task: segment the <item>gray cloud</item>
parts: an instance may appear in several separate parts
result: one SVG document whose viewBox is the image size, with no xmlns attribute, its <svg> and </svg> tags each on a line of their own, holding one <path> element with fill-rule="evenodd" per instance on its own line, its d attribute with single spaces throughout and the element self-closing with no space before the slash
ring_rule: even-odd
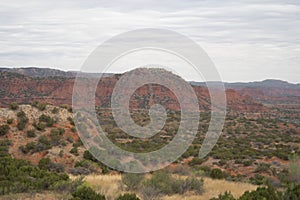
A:
<svg viewBox="0 0 300 200">
<path fill-rule="evenodd" d="M 91 0 L 87 1 L 81 0 L 63 0 L 59 1 L 29 0 L 25 3 L 17 0 L 1 0 L 0 5 L 0 66 L 47 66 L 65 69 L 78 69 L 92 50 L 97 46 L 114 35 L 137 28 L 144 28 L 149 27 L 170 29 L 186 35 L 200 44 L 214 61 L 225 81 L 240 81 L 261 80 L 267 78 L 278 78 L 295 82 L 299 82 L 300 66 L 300 1 L 281 1 L 277 0 L 259 1 L 242 0 L 238 1 L 201 1 L 191 0 L 187 1 L 171 0 L 160 1 L 156 0 L 125 0 L 107 1 Z M 190 79 L 197 79 L 191 75 Z"/>
</svg>

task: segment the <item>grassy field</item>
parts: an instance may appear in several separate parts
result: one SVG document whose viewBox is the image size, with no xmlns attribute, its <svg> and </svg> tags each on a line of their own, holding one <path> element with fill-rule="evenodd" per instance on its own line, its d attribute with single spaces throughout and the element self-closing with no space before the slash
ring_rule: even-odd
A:
<svg viewBox="0 0 300 200">
<path fill-rule="evenodd" d="M 167 200 L 175 200 L 179 199 L 192 200 L 207 200 L 211 198 L 216 197 L 221 193 L 223 193 L 226 191 L 230 191 L 234 197 L 238 197 L 242 195 L 245 191 L 250 190 L 256 190 L 257 186 L 245 183 L 237 182 L 231 182 L 224 180 L 215 180 L 208 178 L 204 178 L 204 193 L 201 195 L 195 195 L 191 194 L 179 195 L 166 196 L 162 199 Z M 108 200 L 112 200 L 119 196 L 120 194 L 124 192 L 122 188 L 121 179 L 121 175 L 89 175 L 84 178 L 94 189 L 100 192 L 106 196 Z M 75 177 L 70 177 L 73 178 Z"/>
</svg>

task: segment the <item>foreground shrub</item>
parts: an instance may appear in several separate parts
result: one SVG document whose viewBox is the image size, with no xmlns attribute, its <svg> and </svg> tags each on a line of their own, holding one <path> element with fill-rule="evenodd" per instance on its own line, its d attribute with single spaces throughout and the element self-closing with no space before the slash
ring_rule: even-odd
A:
<svg viewBox="0 0 300 200">
<path fill-rule="evenodd" d="M 287 189 L 284 195 L 284 200 L 299 200 L 300 198 L 300 185 L 299 183 L 297 184 L 290 184 Z"/>
<path fill-rule="evenodd" d="M 119 196 L 116 200 L 140 200 L 136 195 L 136 194 L 125 193 L 125 194 Z"/>
<path fill-rule="evenodd" d="M 42 170 L 37 167 L 30 165 L 28 161 L 21 160 L 12 158 L 8 156 L 7 157 L 1 158 L 0 161 L 1 180 L 0 183 L 0 195 L 8 194 L 11 193 L 15 194 L 16 193 L 22 193 L 32 191 L 37 191 L 48 190 L 55 184 L 60 181 L 66 181 L 70 178 L 65 174 L 61 174 Z"/>
<path fill-rule="evenodd" d="M 239 199 L 240 200 L 275 200 L 283 200 L 281 192 L 276 191 L 274 187 L 270 185 L 267 187 L 260 187 L 258 188 L 254 191 L 248 192 L 250 191 L 245 192 Z"/>
<path fill-rule="evenodd" d="M 105 196 L 97 193 L 91 188 L 86 186 L 79 186 L 76 190 L 76 191 L 72 193 L 73 199 L 88 200 L 105 200 Z"/>
</svg>

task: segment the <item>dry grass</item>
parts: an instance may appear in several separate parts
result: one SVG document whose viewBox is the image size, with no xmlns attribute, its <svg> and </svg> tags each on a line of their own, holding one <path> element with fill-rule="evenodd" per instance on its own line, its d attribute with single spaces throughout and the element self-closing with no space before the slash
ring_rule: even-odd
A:
<svg viewBox="0 0 300 200">
<path fill-rule="evenodd" d="M 179 199 L 188 200 L 208 200 L 211 198 L 216 197 L 221 193 L 225 193 L 225 191 L 230 191 L 233 195 L 234 197 L 238 197 L 242 195 L 245 191 L 249 190 L 254 190 L 258 187 L 257 186 L 245 183 L 235 182 L 231 182 L 224 180 L 215 180 L 208 178 L 203 178 L 204 180 L 204 193 L 201 195 L 180 195 L 176 195 L 168 196 L 163 199 L 168 200 L 175 200 Z"/>
<path fill-rule="evenodd" d="M 245 191 L 250 190 L 256 190 L 257 186 L 245 183 L 235 182 L 231 182 L 224 180 L 215 180 L 208 178 L 204 178 L 204 193 L 201 195 L 186 194 L 184 195 L 176 195 L 168 196 L 164 197 L 164 200 L 175 200 L 179 199 L 190 200 L 207 200 L 211 198 L 216 197 L 221 193 L 223 193 L 226 191 L 230 191 L 234 197 L 238 197 L 242 195 Z M 96 191 L 100 192 L 106 196 L 108 200 L 112 200 L 119 196 L 122 192 L 121 181 L 121 175 L 90 175 L 85 177 L 85 179 Z"/>
<path fill-rule="evenodd" d="M 223 193 L 226 191 L 230 191 L 234 197 L 238 197 L 242 195 L 245 191 L 250 190 L 256 190 L 257 186 L 245 183 L 233 182 L 222 180 L 215 180 L 208 178 L 204 178 L 204 193 L 201 195 L 194 195 L 190 193 L 183 195 L 177 195 L 167 196 L 162 199 L 167 200 L 209 200 L 210 198 L 217 197 L 219 193 Z M 84 177 L 87 183 L 97 191 L 105 195 L 107 200 L 113 200 L 118 197 L 121 193 L 125 193 L 124 192 L 121 185 L 121 175 L 89 175 Z M 28 200 L 32 199 L 37 200 L 54 200 L 59 199 L 61 200 L 70 198 L 70 194 L 57 194 L 50 192 L 47 192 L 39 194 L 27 194 L 7 195 L 1 198 L 0 199 L 10 200 L 15 199 L 24 199 Z M 70 175 L 70 179 L 75 179 L 75 176 Z"/>
<path fill-rule="evenodd" d="M 94 189 L 98 192 L 105 195 L 107 200 L 113 200 L 117 198 L 122 192 L 121 181 L 121 176 L 119 175 L 87 175 L 89 176 L 85 176 L 84 180 Z M 72 179 L 75 179 L 75 177 L 70 175 L 71 180 Z"/>
</svg>

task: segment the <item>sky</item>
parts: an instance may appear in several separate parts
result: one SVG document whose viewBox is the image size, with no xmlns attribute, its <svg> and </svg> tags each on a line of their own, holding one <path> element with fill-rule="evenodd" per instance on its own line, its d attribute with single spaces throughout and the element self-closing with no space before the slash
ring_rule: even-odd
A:
<svg viewBox="0 0 300 200">
<path fill-rule="evenodd" d="M 65 70 L 79 70 L 86 59 L 95 48 L 112 37 L 127 31 L 143 28 L 159 28 L 173 30 L 190 38 L 203 48 L 214 63 L 224 81 L 231 82 L 244 82 L 268 79 L 279 79 L 300 84 L 300 0 L 269 0 L 263 1 L 253 0 L 227 1 L 213 0 L 117 0 L 112 1 L 96 0 L 62 0 L 58 1 L 32 0 L 23 1 L 19 0 L 0 0 L 0 67 L 47 67 Z M 178 73 L 187 71 L 189 69 L 181 68 Z M 192 80 L 197 79 L 191 75 L 188 79 Z"/>
</svg>

